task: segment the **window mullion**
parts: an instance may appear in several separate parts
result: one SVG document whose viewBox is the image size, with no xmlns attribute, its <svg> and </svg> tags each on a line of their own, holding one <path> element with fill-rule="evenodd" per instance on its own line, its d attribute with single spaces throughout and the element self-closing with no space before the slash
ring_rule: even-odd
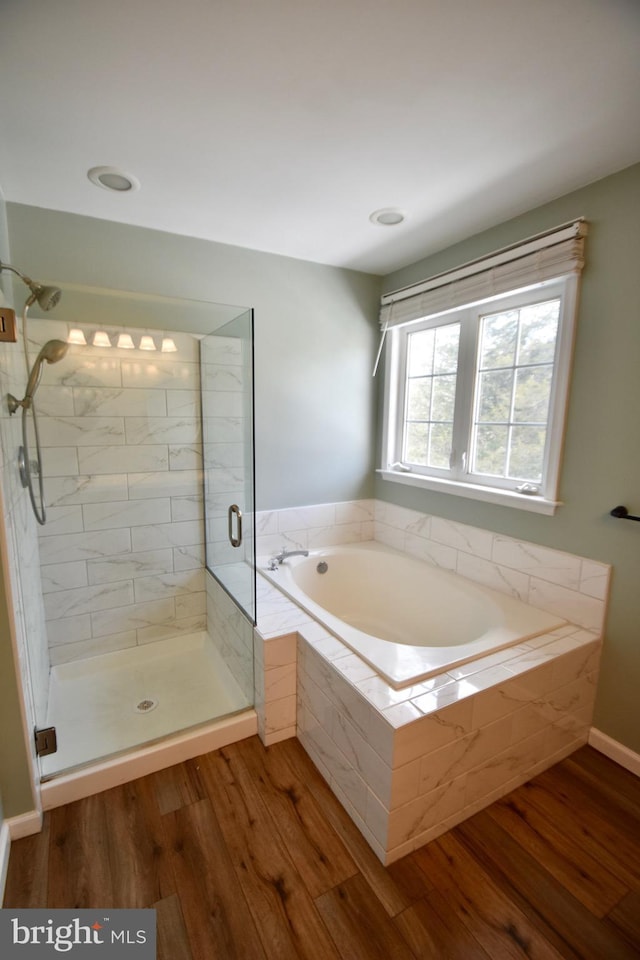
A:
<svg viewBox="0 0 640 960">
<path fill-rule="evenodd" d="M 470 468 L 470 433 L 473 420 L 474 392 L 474 382 L 476 378 L 477 324 L 474 309 L 468 309 L 460 318 L 461 328 L 454 415 L 453 438 L 452 477 L 457 480 L 464 479 Z"/>
</svg>

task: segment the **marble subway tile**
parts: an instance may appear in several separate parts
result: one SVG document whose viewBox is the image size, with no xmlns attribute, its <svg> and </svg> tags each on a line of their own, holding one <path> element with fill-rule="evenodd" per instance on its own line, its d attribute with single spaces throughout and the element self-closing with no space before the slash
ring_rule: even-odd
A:
<svg viewBox="0 0 640 960">
<path fill-rule="evenodd" d="M 38 530 L 39 538 L 84 532 L 83 522 L 81 505 L 63 506 L 50 506 L 48 496 L 49 485 L 51 481 L 47 480 L 45 491 L 47 496 L 46 511 L 46 524 Z"/>
<path fill-rule="evenodd" d="M 172 522 L 186 521 L 191 520 L 204 521 L 204 507 L 201 492 L 188 495 L 170 495 L 171 503 L 171 518 Z"/>
<path fill-rule="evenodd" d="M 49 621 L 46 625 L 46 631 L 49 647 L 65 644 L 75 644 L 91 638 L 91 621 L 89 613 L 84 615 L 77 615 L 53 621 Z"/>
<path fill-rule="evenodd" d="M 116 607 L 123 607 L 133 602 L 133 589 L 131 581 L 123 581 L 114 583 L 60 590 L 44 596 L 45 616 L 47 620 L 61 619 Z"/>
<path fill-rule="evenodd" d="M 172 361 L 165 358 L 161 360 L 154 356 L 153 360 L 134 359 L 130 361 L 122 361 L 122 386 L 129 388 L 148 388 L 174 390 L 197 390 L 200 382 L 199 368 L 197 363 L 182 360 Z"/>
<path fill-rule="evenodd" d="M 335 523 L 336 510 L 334 504 L 321 505 L 302 508 L 294 508 L 278 511 L 278 532 L 285 533 L 311 528 L 321 528 L 332 527 Z"/>
<path fill-rule="evenodd" d="M 460 551 L 458 555 L 457 571 L 461 576 L 517 598 L 527 602 L 529 594 L 530 577 L 518 571 Z"/>
<path fill-rule="evenodd" d="M 53 506 L 79 505 L 89 503 L 104 503 L 112 501 L 125 500 L 127 496 L 127 475 L 114 473 L 107 476 L 81 475 L 74 477 L 53 477 L 47 480 L 46 489 L 48 503 Z"/>
<path fill-rule="evenodd" d="M 295 736 L 296 716 L 296 696 L 293 694 L 267 703 L 265 709 L 265 736 L 269 745 L 283 738 L 275 736 L 286 731 Z"/>
<path fill-rule="evenodd" d="M 192 443 L 190 444 L 169 444 L 168 448 L 169 456 L 169 468 L 172 470 L 196 470 L 201 471 L 203 467 L 203 453 L 201 443 Z"/>
<path fill-rule="evenodd" d="M 126 554 L 99 560 L 90 560 L 87 564 L 89 583 L 96 584 L 161 574 L 173 573 L 173 552 L 169 549 Z"/>
<path fill-rule="evenodd" d="M 190 417 L 188 418 L 200 417 L 200 393 L 194 390 L 176 389 L 169 389 L 166 393 L 166 412 L 169 417 Z"/>
<path fill-rule="evenodd" d="M 140 645 L 188 635 L 207 629 L 207 620 L 206 615 L 200 614 L 195 616 L 178 619 L 172 619 L 165 624 L 153 625 L 140 628 L 136 631 L 138 644 Z"/>
<path fill-rule="evenodd" d="M 418 794 L 426 794 L 468 772 L 509 747 L 512 741 L 513 716 L 510 714 L 493 723 L 464 735 L 448 745 L 423 756 L 420 762 L 420 774 L 418 786 Z"/>
<path fill-rule="evenodd" d="M 370 500 L 361 500 L 359 501 L 353 501 L 337 502 L 335 505 L 335 520 L 336 524 L 349 523 L 360 523 L 373 521 L 375 516 L 375 510 L 374 501 Z"/>
<path fill-rule="evenodd" d="M 105 557 L 129 553 L 131 549 L 131 534 L 129 529 L 118 529 L 70 534 L 59 536 L 43 537 L 40 542 L 40 559 L 43 564 L 68 562 L 78 560 L 100 559 Z"/>
<path fill-rule="evenodd" d="M 528 600 L 532 605 L 556 614 L 589 630 L 601 631 L 604 623 L 605 606 L 604 602 L 584 594 L 532 577 L 529 591 Z"/>
<path fill-rule="evenodd" d="M 581 572 L 581 558 L 552 549 L 504 537 L 496 536 L 494 540 L 492 558 L 494 562 L 551 582 L 559 584 L 575 590 L 579 587 Z"/>
<path fill-rule="evenodd" d="M 74 643 L 65 643 L 52 647 L 50 651 L 50 658 L 52 667 L 105 654 L 129 648 L 136 645 L 136 635 L 134 630 L 126 632 L 99 638 L 90 638 Z"/>
<path fill-rule="evenodd" d="M 159 524 L 171 522 L 170 498 L 160 498 L 141 501 L 127 500 L 104 503 L 87 504 L 83 506 L 84 527 L 88 531 L 107 530 L 112 531 L 119 528 L 143 527 L 154 522 Z"/>
<path fill-rule="evenodd" d="M 183 570 L 197 569 L 203 566 L 205 561 L 204 546 L 199 544 L 187 547 L 176 547 L 172 548 L 173 560 L 173 569 L 177 572 Z M 178 519 L 172 516 L 172 519 Z"/>
<path fill-rule="evenodd" d="M 140 630 L 146 627 L 171 624 L 175 617 L 175 603 L 173 597 L 163 600 L 129 605 L 109 610 L 100 611 L 91 614 L 92 631 L 93 637 L 107 636 L 114 633 Z"/>
<path fill-rule="evenodd" d="M 456 571 L 458 553 L 455 549 L 424 538 L 411 533 L 406 533 L 403 544 L 403 550 L 412 556 L 438 567 L 452 571 Z"/>
<path fill-rule="evenodd" d="M 75 446 L 61 447 L 46 447 L 43 443 L 43 457 L 46 477 L 75 476 L 81 472 L 78 461 L 78 450 Z"/>
<path fill-rule="evenodd" d="M 125 442 L 124 420 L 120 417 L 92 417 L 88 418 L 78 417 L 48 417 L 42 419 L 40 426 L 41 443 L 44 447 L 95 446 L 99 444 L 119 444 Z"/>
<path fill-rule="evenodd" d="M 79 472 L 90 474 L 136 473 L 167 470 L 169 463 L 168 447 L 164 444 L 153 444 L 137 446 L 124 444 L 119 446 L 108 445 L 90 446 L 78 450 Z"/>
<path fill-rule="evenodd" d="M 86 586 L 88 585 L 87 568 L 86 562 L 81 561 L 41 566 L 41 577 L 43 593 L 49 593 L 54 591 Z"/>
<path fill-rule="evenodd" d="M 403 765 L 421 756 L 425 753 L 452 742 L 472 729 L 472 701 L 469 699 L 445 708 L 438 712 L 401 727 L 396 732 L 393 761 L 393 768 Z"/>
<path fill-rule="evenodd" d="M 37 406 L 38 415 L 42 414 L 43 417 L 53 416 L 57 417 L 74 416 L 73 388 L 58 385 L 52 386 L 41 384 L 38 389 Z"/>
<path fill-rule="evenodd" d="M 203 476 L 200 470 L 171 470 L 162 472 L 140 473 L 129 473 L 127 477 L 129 499 L 134 500 L 148 499 L 160 497 L 189 497 L 202 499 L 202 486 Z"/>
<path fill-rule="evenodd" d="M 196 418 L 182 417 L 137 417 L 127 416 L 124 421 L 125 425 L 126 441 L 129 444 L 188 444 L 200 441 L 201 437 L 200 421 Z"/>
<path fill-rule="evenodd" d="M 606 601 L 608 596 L 611 567 L 605 564 L 583 559 L 582 564 L 580 583 L 579 587 L 580 592 L 599 600 Z"/>
<path fill-rule="evenodd" d="M 392 771 L 357 729 L 338 711 L 333 712 L 333 725 L 331 731 L 332 739 L 341 753 L 353 767 L 383 804 L 388 808 L 391 796 Z"/>
<path fill-rule="evenodd" d="M 389 848 L 395 847 L 428 830 L 455 813 L 464 802 L 467 777 L 463 776 L 443 785 L 427 794 L 417 798 L 391 812 L 389 816 L 387 843 Z"/>
<path fill-rule="evenodd" d="M 84 417 L 105 416 L 117 416 L 128 417 L 135 416 L 164 417 L 167 413 L 166 395 L 164 390 L 110 388 L 106 387 L 73 387 L 73 402 L 75 415 Z"/>
<path fill-rule="evenodd" d="M 176 617 L 183 619 L 207 613 L 207 599 L 205 590 L 182 594 L 176 594 L 175 599 Z"/>
<path fill-rule="evenodd" d="M 112 357 L 98 357 L 93 347 L 91 355 L 82 355 L 76 348 L 72 346 L 66 356 L 47 371 L 49 383 L 70 387 L 85 386 L 108 387 L 118 387 L 122 385 L 122 377 L 120 360 Z"/>
<path fill-rule="evenodd" d="M 541 730 L 530 737 L 510 746 L 505 750 L 495 755 L 480 766 L 466 773 L 464 803 L 470 804 L 484 797 L 500 787 L 505 787 L 521 777 L 528 777 L 530 771 L 543 755 L 547 731 Z"/>
<path fill-rule="evenodd" d="M 439 517 L 431 517 L 430 539 L 446 545 L 469 555 L 489 560 L 492 555 L 494 538 L 494 534 L 489 531 L 484 530 Z"/>
</svg>

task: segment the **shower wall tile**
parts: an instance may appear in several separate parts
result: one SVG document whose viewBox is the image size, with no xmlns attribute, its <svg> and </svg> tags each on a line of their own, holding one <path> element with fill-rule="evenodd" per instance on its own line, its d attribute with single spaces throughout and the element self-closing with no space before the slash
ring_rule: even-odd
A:
<svg viewBox="0 0 640 960">
<path fill-rule="evenodd" d="M 140 629 L 157 625 L 171 626 L 175 618 L 175 604 L 173 598 L 144 603 L 132 604 L 93 613 L 91 615 L 92 633 L 93 637 L 107 636 L 112 633 Z"/>
<path fill-rule="evenodd" d="M 171 390 L 189 389 L 197 392 L 200 382 L 198 364 L 194 362 L 185 363 L 180 360 L 150 361 L 145 358 L 130 362 L 122 360 L 122 386 L 134 389 L 145 387 L 150 387 Z"/>
<path fill-rule="evenodd" d="M 133 446 L 115 446 L 107 445 L 81 448 L 77 452 L 79 472 L 92 474 L 135 473 L 150 471 L 164 471 L 168 470 L 169 458 L 168 449 L 165 444 L 157 445 Z"/>
<path fill-rule="evenodd" d="M 169 468 L 172 470 L 197 470 L 202 468 L 202 462 L 203 458 L 201 444 L 190 444 L 182 445 L 170 444 L 168 448 Z"/>
<path fill-rule="evenodd" d="M 127 497 L 127 476 L 123 474 L 114 474 L 107 476 L 80 475 L 73 477 L 51 477 L 46 483 L 47 504 L 52 507 L 58 507 L 67 505 L 91 503 L 100 503 L 123 500 Z"/>
<path fill-rule="evenodd" d="M 154 521 L 161 523 L 169 523 L 171 519 L 170 500 L 167 498 L 141 501 L 132 500 L 84 505 L 83 510 L 84 525 L 86 530 L 113 530 L 117 528 L 129 528 L 146 525 Z"/>
<path fill-rule="evenodd" d="M 203 524 L 198 521 L 178 521 L 180 522 L 154 524 L 138 527 L 131 531 L 132 541 L 134 551 L 199 545 L 204 543 L 204 531 Z"/>
<path fill-rule="evenodd" d="M 136 578 L 141 577 L 145 578 L 154 575 L 171 573 L 174 568 L 173 554 L 170 549 L 136 553 L 132 553 L 103 560 L 91 560 L 87 562 L 88 578 L 90 584 L 95 584 Z"/>
<path fill-rule="evenodd" d="M 82 510 L 80 505 L 74 506 L 47 506 L 46 511 L 46 526 L 41 532 L 40 536 L 51 536 L 83 532 Z"/>
<path fill-rule="evenodd" d="M 188 496 L 171 496 L 171 518 L 173 522 L 193 520 L 204 521 L 204 508 L 201 484 L 198 484 L 198 492 Z"/>
<path fill-rule="evenodd" d="M 194 443 L 199 441 L 201 437 L 201 429 L 199 419 L 192 417 L 127 417 L 125 421 L 126 439 L 127 444 L 168 443 Z"/>
<path fill-rule="evenodd" d="M 46 417 L 42 416 L 40 422 L 40 434 L 43 447 L 62 446 L 89 446 L 104 443 L 118 444 L 125 442 L 124 418 L 106 417 L 93 417 L 89 418 L 73 417 Z"/>
<path fill-rule="evenodd" d="M 78 461 L 78 449 L 75 447 L 61 447 L 53 448 L 51 447 L 46 450 L 46 457 L 44 465 L 46 477 L 75 476 L 82 472 L 89 472 L 83 469 L 81 472 Z"/>
<path fill-rule="evenodd" d="M 183 470 L 173 470 L 162 473 L 133 473 L 128 475 L 129 499 L 145 499 L 162 496 L 169 497 L 184 497 L 197 494 L 202 489 L 202 472 L 197 470 Z"/>
<path fill-rule="evenodd" d="M 200 418 L 200 395 L 198 391 L 194 390 L 189 390 L 175 389 L 166 392 L 167 410 L 166 412 L 169 417 L 177 417 Z"/>
<path fill-rule="evenodd" d="M 172 573 L 138 578 L 135 582 L 135 602 L 140 602 L 187 593 L 204 592 L 204 570 L 177 573 Z"/>
<path fill-rule="evenodd" d="M 110 584 L 105 584 L 65 590 L 59 590 L 54 593 L 48 593 L 44 598 L 45 613 L 47 620 L 53 620 L 131 604 L 134 599 L 133 586 L 131 581 L 123 581 Z"/>
<path fill-rule="evenodd" d="M 72 345 L 64 359 L 47 369 L 38 395 L 49 522 L 39 531 L 40 561 L 52 662 L 58 663 L 205 629 L 203 487 L 198 339 L 187 334 L 173 333 L 176 353 L 159 354 L 162 332 L 151 330 L 158 352 L 117 349 L 117 328 L 108 327 L 112 348 L 91 347 L 92 325 L 83 323 L 88 342 L 85 346 Z M 47 338 L 68 339 L 68 324 L 59 320 L 42 320 L 31 333 L 33 359 Z"/>
<path fill-rule="evenodd" d="M 41 564 L 60 563 L 76 560 L 88 560 L 127 553 L 131 552 L 131 532 L 127 529 L 106 531 L 76 533 L 65 535 L 47 536 L 41 533 L 39 546 Z"/>
<path fill-rule="evenodd" d="M 87 563 L 79 561 L 75 562 L 41 566 L 42 590 L 46 593 L 88 585 Z"/>
</svg>

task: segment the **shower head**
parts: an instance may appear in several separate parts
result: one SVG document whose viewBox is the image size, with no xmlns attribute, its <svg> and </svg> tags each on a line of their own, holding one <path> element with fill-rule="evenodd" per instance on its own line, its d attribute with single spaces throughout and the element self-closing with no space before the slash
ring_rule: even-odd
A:
<svg viewBox="0 0 640 960">
<path fill-rule="evenodd" d="M 26 285 L 31 292 L 31 296 L 29 297 L 25 306 L 27 308 L 37 301 L 43 310 L 47 311 L 56 306 L 60 299 L 62 294 L 59 288 L 52 286 L 45 286 L 34 281 L 9 264 L 0 261 L 0 273 L 4 270 L 10 271 L 17 275 Z"/>
<path fill-rule="evenodd" d="M 69 346 L 66 342 L 55 339 L 49 341 L 43 346 L 38 355 L 29 376 L 24 398 L 21 404 L 30 404 L 39 383 L 43 362 L 55 363 L 62 359 L 66 354 Z"/>
</svg>

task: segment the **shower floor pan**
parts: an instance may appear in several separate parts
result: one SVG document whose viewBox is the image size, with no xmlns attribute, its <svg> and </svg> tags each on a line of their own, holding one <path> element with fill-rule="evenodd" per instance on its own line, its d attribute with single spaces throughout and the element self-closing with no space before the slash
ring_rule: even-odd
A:
<svg viewBox="0 0 640 960">
<path fill-rule="evenodd" d="M 47 725 L 56 727 L 58 752 L 41 758 L 41 772 L 43 780 L 163 738 L 192 727 L 245 710 L 251 706 L 206 633 L 200 632 L 57 666 L 51 669 Z"/>
</svg>

